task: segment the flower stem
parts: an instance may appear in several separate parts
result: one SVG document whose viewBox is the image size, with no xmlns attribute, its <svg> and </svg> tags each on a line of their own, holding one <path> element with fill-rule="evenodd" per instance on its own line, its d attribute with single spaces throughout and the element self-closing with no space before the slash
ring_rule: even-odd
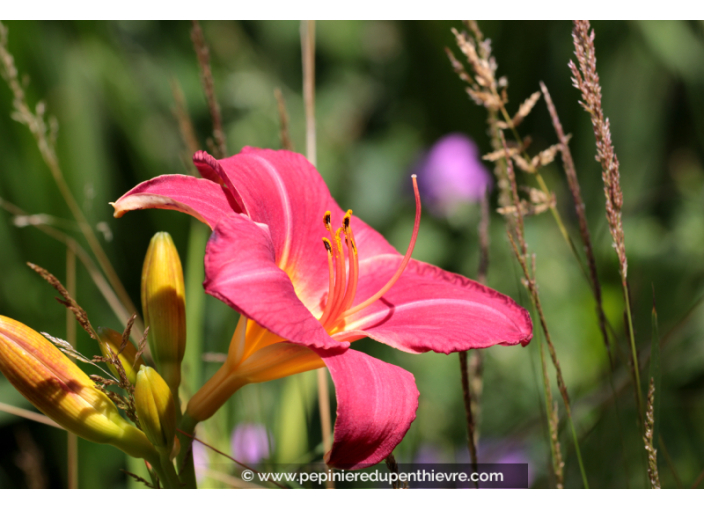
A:
<svg viewBox="0 0 704 510">
<path fill-rule="evenodd" d="M 186 412 L 181 419 L 179 428 L 177 430 L 177 437 L 180 442 L 180 450 L 175 462 L 179 470 L 179 479 L 185 488 L 197 488 L 192 448 L 193 444 L 193 436 L 197 422 L 190 417 Z"/>
<path fill-rule="evenodd" d="M 478 461 L 476 439 L 476 424 L 472 410 L 472 401 L 470 391 L 468 363 L 467 359 L 469 352 L 467 351 L 458 352 L 460 363 L 461 377 L 463 393 L 463 398 L 465 410 L 468 441 L 468 447 L 474 472 L 478 472 Z"/>
<path fill-rule="evenodd" d="M 172 462 L 169 458 L 169 454 L 162 454 L 158 462 L 153 463 L 152 465 L 165 489 L 176 489 L 185 488 L 182 482 L 180 481 Z"/>
</svg>

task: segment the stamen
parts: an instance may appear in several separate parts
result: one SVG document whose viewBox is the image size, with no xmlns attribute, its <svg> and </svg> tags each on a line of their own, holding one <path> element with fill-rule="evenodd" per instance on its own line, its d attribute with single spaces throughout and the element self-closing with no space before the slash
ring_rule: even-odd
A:
<svg viewBox="0 0 704 510">
<path fill-rule="evenodd" d="M 327 230 L 332 234 L 331 221 L 331 213 L 330 211 L 326 211 L 324 215 L 324 225 Z"/>
<path fill-rule="evenodd" d="M 349 209 L 343 220 L 345 235 L 349 258 L 349 267 L 350 275 L 347 289 L 340 308 L 336 310 L 336 315 L 348 309 L 353 302 L 356 294 L 357 285 L 358 281 L 359 267 L 357 250 L 352 230 L 350 226 L 350 218 L 353 211 Z"/>
<path fill-rule="evenodd" d="M 346 282 L 346 274 L 345 259 L 340 234 L 343 229 L 341 226 L 335 233 L 335 237 L 336 275 L 334 294 L 334 301 L 331 312 L 325 321 L 320 320 L 324 327 L 333 319 L 337 318 L 338 311 L 344 297 Z"/>
<path fill-rule="evenodd" d="M 322 315 L 320 319 L 321 323 L 329 317 L 333 307 L 335 299 L 334 288 L 334 270 L 332 248 L 331 242 L 327 238 L 323 238 L 324 245 L 327 251 L 329 271 L 329 288 L 327 301 Z"/>
<path fill-rule="evenodd" d="M 416 175 L 412 175 L 416 206 L 416 212 L 413 233 L 406 253 L 398 269 L 386 285 L 371 297 L 358 305 L 343 312 L 340 318 L 345 318 L 367 307 L 382 297 L 396 282 L 401 276 L 411 258 L 416 241 L 420 224 L 421 208 L 421 204 Z"/>
</svg>

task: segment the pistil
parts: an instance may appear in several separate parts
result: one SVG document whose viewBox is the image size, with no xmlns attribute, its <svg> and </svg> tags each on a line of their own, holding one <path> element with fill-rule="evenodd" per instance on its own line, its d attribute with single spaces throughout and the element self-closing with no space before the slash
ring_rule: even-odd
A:
<svg viewBox="0 0 704 510">
<path fill-rule="evenodd" d="M 399 267 L 388 283 L 374 295 L 358 305 L 343 312 L 340 318 L 344 318 L 354 314 L 372 304 L 382 297 L 396 282 L 401 276 L 409 262 L 416 242 L 419 229 L 421 212 L 421 204 L 416 175 L 412 175 L 416 206 L 416 212 L 414 224 L 414 228 L 408 249 Z"/>
</svg>

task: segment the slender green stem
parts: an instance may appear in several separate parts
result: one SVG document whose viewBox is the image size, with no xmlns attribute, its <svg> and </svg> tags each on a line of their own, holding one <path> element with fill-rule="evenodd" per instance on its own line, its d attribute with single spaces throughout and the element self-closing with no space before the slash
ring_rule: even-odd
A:
<svg viewBox="0 0 704 510">
<path fill-rule="evenodd" d="M 553 424 L 550 417 L 552 414 L 552 394 L 548 377 L 543 344 L 541 335 L 537 337 L 540 351 L 541 367 L 543 376 L 545 404 L 546 408 L 546 417 L 548 424 L 548 431 L 551 454 L 553 462 L 553 470 L 555 475 L 558 488 L 560 488 L 563 482 L 562 464 L 559 452 L 559 446 L 554 439 L 558 436 L 553 433 Z M 534 308 L 533 306 L 535 314 L 535 305 Z"/>
<path fill-rule="evenodd" d="M 177 437 L 180 442 L 180 450 L 176 460 L 176 464 L 179 470 L 179 477 L 181 482 L 185 488 L 197 488 L 197 484 L 194 465 L 192 448 L 193 444 L 193 436 L 197 422 L 192 419 L 188 414 L 184 414 L 180 422 L 180 426 L 177 432 Z"/>
<path fill-rule="evenodd" d="M 153 463 L 152 465 L 165 489 L 177 489 L 184 488 L 183 483 L 180 481 L 172 462 L 169 458 L 169 454 L 162 454 L 158 462 Z"/>
<path fill-rule="evenodd" d="M 626 310 L 632 359 L 634 371 L 638 409 L 639 422 L 642 423 L 643 404 L 642 400 L 639 367 L 639 362 L 635 343 L 629 294 L 626 282 L 624 278 L 623 282 L 625 306 Z"/>
<path fill-rule="evenodd" d="M 579 466 L 580 466 L 580 471 L 582 476 L 583 482 L 585 489 L 589 489 L 589 486 L 583 462 L 580 448 L 578 443 L 578 439 L 575 427 L 570 413 L 568 415 L 568 419 L 570 426 L 572 434 Z"/>
</svg>

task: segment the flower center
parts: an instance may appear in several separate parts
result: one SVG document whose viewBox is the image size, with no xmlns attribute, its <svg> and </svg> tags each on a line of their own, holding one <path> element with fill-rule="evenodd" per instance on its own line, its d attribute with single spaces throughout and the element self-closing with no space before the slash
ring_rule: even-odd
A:
<svg viewBox="0 0 704 510">
<path fill-rule="evenodd" d="M 323 243 L 328 255 L 329 287 L 327 299 L 322 315 L 318 320 L 328 332 L 332 334 L 343 326 L 345 318 L 352 315 L 369 306 L 382 297 L 396 282 L 401 276 L 411 258 L 418 234 L 421 212 L 421 205 L 416 176 L 412 176 L 416 207 L 416 212 L 412 236 L 407 251 L 396 272 L 382 288 L 369 298 L 353 307 L 351 306 L 355 298 L 359 274 L 359 263 L 357 247 L 351 225 L 352 210 L 348 210 L 342 221 L 342 226 L 333 233 L 331 222 L 331 214 L 328 210 L 323 217 L 324 226 L 328 230 L 331 239 L 323 237 Z M 346 247 L 347 261 L 343 245 L 342 236 L 344 234 L 344 243 Z"/>
</svg>

